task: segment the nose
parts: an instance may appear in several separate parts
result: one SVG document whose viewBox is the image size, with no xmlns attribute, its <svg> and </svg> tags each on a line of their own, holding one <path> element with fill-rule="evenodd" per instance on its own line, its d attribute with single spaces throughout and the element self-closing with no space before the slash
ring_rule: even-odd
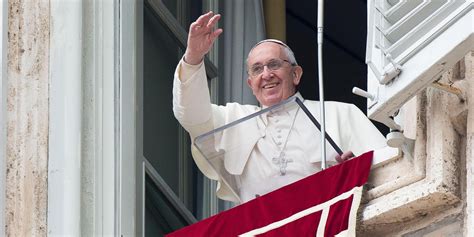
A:
<svg viewBox="0 0 474 237">
<path fill-rule="evenodd" d="M 273 76 L 273 71 L 268 68 L 269 67 L 265 65 L 264 68 L 263 72 L 262 73 L 262 78 L 265 79 L 271 79 L 274 75 Z"/>
</svg>

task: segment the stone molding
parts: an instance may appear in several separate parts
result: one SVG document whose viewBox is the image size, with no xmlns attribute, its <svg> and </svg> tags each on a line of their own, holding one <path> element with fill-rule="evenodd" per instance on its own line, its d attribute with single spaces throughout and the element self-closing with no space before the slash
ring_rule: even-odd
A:
<svg viewBox="0 0 474 237">
<path fill-rule="evenodd" d="M 468 104 L 466 93 L 469 89 L 467 84 L 474 79 L 465 76 L 466 72 L 472 71 L 472 65 L 466 67 L 467 58 L 462 60 L 442 76 L 441 82 L 458 87 L 464 94 L 460 96 L 448 93 L 429 87 L 404 106 L 404 121 L 409 121 L 406 127 L 411 128 L 416 128 L 415 131 L 408 131 L 409 137 L 415 135 L 413 157 L 405 154 L 380 167 L 374 168 L 368 182 L 361 206 L 359 216 L 358 235 L 365 236 L 422 236 L 433 231 L 437 233 L 447 233 L 456 226 L 462 226 L 463 212 L 463 207 L 466 203 L 465 184 L 466 175 L 473 176 L 465 170 L 466 150 L 470 147 L 466 140 L 466 131 Z"/>
<path fill-rule="evenodd" d="M 49 1 L 8 0 L 8 25 L 7 106 L 6 181 L 5 236 L 47 236 L 47 199 L 48 131 L 49 109 L 48 101 L 49 93 Z"/>
</svg>

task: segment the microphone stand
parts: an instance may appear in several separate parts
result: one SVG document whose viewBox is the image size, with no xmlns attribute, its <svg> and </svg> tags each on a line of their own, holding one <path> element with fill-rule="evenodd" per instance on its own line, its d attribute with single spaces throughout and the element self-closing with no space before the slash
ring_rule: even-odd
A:
<svg viewBox="0 0 474 237">
<path fill-rule="evenodd" d="M 318 56 L 318 68 L 319 90 L 320 111 L 321 129 L 321 168 L 322 170 L 326 169 L 326 147 L 325 136 L 326 132 L 325 125 L 325 113 L 324 94 L 323 71 L 323 56 L 322 52 L 323 48 L 323 29 L 324 7 L 324 0 L 318 0 L 318 4 L 317 27 L 317 34 Z"/>
</svg>

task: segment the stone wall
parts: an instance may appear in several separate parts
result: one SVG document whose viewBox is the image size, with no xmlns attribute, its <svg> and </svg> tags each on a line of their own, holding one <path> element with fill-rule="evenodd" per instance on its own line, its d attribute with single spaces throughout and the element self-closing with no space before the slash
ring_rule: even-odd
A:
<svg viewBox="0 0 474 237">
<path fill-rule="evenodd" d="M 381 167 L 374 169 L 365 188 L 366 192 L 364 197 L 359 216 L 358 235 L 363 236 L 473 236 L 474 223 L 472 217 L 474 209 L 473 205 L 474 185 L 473 178 L 474 116 L 473 96 L 474 72 L 474 52 L 470 52 L 450 70 L 442 75 L 438 82 L 446 86 L 448 90 L 461 93 L 454 94 L 430 86 L 406 104 L 402 110 L 404 120 L 405 136 L 409 138 L 414 138 L 411 152 Z"/>
<path fill-rule="evenodd" d="M 47 195 L 48 191 L 47 182 L 48 130 L 49 42 L 49 30 L 50 26 L 49 1 L 9 0 L 8 5 L 8 61 L 7 70 L 8 78 L 7 99 L 6 190 L 5 231 L 7 236 L 46 236 L 47 230 Z"/>
</svg>

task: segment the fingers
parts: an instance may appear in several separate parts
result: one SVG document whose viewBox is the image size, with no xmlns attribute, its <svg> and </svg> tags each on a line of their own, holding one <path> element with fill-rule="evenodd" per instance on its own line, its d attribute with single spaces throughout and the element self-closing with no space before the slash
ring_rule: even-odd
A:
<svg viewBox="0 0 474 237">
<path fill-rule="evenodd" d="M 348 151 L 346 152 L 345 152 L 341 155 L 337 155 L 335 158 L 338 163 L 341 163 L 348 160 L 353 157 L 354 157 L 354 153 L 353 155 L 352 151 Z"/>
<path fill-rule="evenodd" d="M 201 26 L 202 27 L 206 25 L 210 18 L 214 15 L 212 11 L 209 11 L 209 12 L 200 16 L 193 24 L 196 23 L 197 26 Z"/>
<path fill-rule="evenodd" d="M 187 46 L 185 54 L 186 62 L 195 65 L 199 63 L 203 59 L 204 55 L 208 53 L 213 44 L 216 39 L 223 31 L 222 29 L 213 30 L 222 15 L 211 12 L 202 15 L 194 22 L 190 26 L 188 35 Z"/>
<path fill-rule="evenodd" d="M 197 33 L 201 31 L 202 31 L 203 27 L 196 22 L 193 22 L 190 26 L 190 32 L 193 33 Z"/>
<path fill-rule="evenodd" d="M 221 17 L 221 14 L 215 14 L 211 11 L 202 15 L 194 22 L 190 25 L 190 29 L 188 41 L 189 46 L 189 39 L 193 38 L 194 39 L 198 39 L 202 42 L 207 42 L 207 44 L 212 44 L 215 40 L 223 31 L 222 29 L 218 29 L 214 30 L 215 25 L 216 25 Z"/>
<path fill-rule="evenodd" d="M 214 41 L 223 31 L 222 29 L 218 29 L 213 32 L 212 33 L 210 37 L 211 42 L 215 42 Z"/>
<path fill-rule="evenodd" d="M 207 24 L 207 28 L 212 29 L 221 17 L 221 15 L 219 14 L 214 15 L 212 18 L 211 17 Z"/>
<path fill-rule="evenodd" d="M 208 32 L 211 31 L 220 18 L 222 16 L 219 14 L 215 14 L 211 11 L 207 13 L 200 16 L 196 21 L 191 24 L 190 29 L 192 31 L 204 32 Z"/>
</svg>

